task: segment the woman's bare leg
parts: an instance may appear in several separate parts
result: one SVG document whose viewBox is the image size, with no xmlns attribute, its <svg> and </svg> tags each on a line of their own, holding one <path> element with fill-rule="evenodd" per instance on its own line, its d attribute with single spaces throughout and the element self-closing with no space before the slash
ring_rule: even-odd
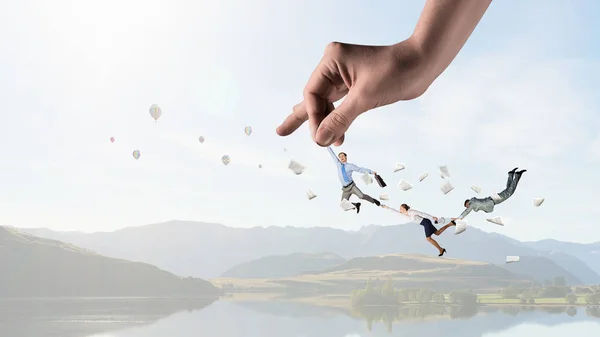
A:
<svg viewBox="0 0 600 337">
<path fill-rule="evenodd" d="M 452 222 L 444 226 L 435 232 L 434 234 L 439 236 L 440 235 L 447 229 L 452 226 L 455 226 L 455 223 L 452 223 Z"/>
<path fill-rule="evenodd" d="M 442 253 L 443 249 L 437 242 L 437 241 L 430 237 L 428 237 L 426 238 L 428 242 L 429 242 L 438 249 L 440 254 Z"/>
</svg>

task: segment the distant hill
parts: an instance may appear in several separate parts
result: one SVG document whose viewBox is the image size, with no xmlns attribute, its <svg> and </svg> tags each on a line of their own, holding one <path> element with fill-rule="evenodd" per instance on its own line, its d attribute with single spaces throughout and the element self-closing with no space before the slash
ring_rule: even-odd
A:
<svg viewBox="0 0 600 337">
<path fill-rule="evenodd" d="M 520 262 L 505 264 L 502 268 L 514 273 L 529 276 L 538 282 L 543 284 L 547 280 L 553 280 L 556 275 L 562 275 L 569 284 L 580 284 L 584 283 L 580 279 L 568 272 L 551 260 L 545 257 L 529 257 L 525 256 L 520 258 Z"/>
<path fill-rule="evenodd" d="M 237 265 L 222 274 L 221 277 L 246 278 L 270 278 L 294 276 L 306 272 L 318 272 L 344 263 L 346 260 L 338 255 L 327 253 L 294 253 L 287 255 L 277 255 L 264 257 Z"/>
<path fill-rule="evenodd" d="M 293 277 L 271 278 L 266 279 L 261 283 L 255 280 L 250 284 L 241 279 L 218 279 L 214 282 L 230 283 L 236 288 L 252 287 L 253 291 L 271 289 L 276 285 L 293 290 L 288 292 L 321 292 L 330 294 L 347 293 L 357 288 L 363 288 L 367 280 L 384 282 L 388 276 L 393 278 L 394 286 L 401 288 L 427 288 L 443 291 L 475 289 L 480 290 L 508 286 L 515 283 L 530 284 L 534 281 L 526 276 L 513 273 L 501 267 L 492 264 L 451 258 L 440 258 L 436 256 L 413 254 L 394 254 L 378 256 L 354 258 L 335 267 L 318 272 L 307 272 Z"/>
<path fill-rule="evenodd" d="M 44 229 L 19 229 L 32 234 L 67 242 L 90 249 L 107 256 L 149 263 L 179 275 L 209 278 L 218 277 L 236 265 L 272 255 L 286 255 L 294 253 L 309 253 L 330 252 L 347 259 L 357 257 L 390 254 L 425 254 L 437 257 L 437 251 L 424 239 L 422 228 L 415 224 L 388 226 L 366 226 L 357 231 L 349 231 L 324 227 L 299 228 L 295 227 L 274 227 L 234 228 L 217 224 L 177 221 L 172 221 L 138 227 L 132 227 L 112 232 L 87 233 L 71 232 L 57 232 Z M 546 257 L 583 282 L 590 284 L 600 284 L 599 268 L 595 271 L 576 257 L 561 251 L 539 250 L 527 244 L 496 233 L 489 233 L 471 227 L 465 232 L 457 237 L 450 231 L 441 236 L 438 241 L 449 251 L 444 257 L 478 261 L 496 264 L 504 264 L 507 255 Z"/>
<path fill-rule="evenodd" d="M 568 254 L 577 258 L 586 264 L 597 273 L 600 273 L 600 242 L 589 244 L 585 244 L 564 242 L 548 239 L 535 242 L 524 242 L 523 245 L 529 248 L 557 254 L 564 253 Z"/>
<path fill-rule="evenodd" d="M 13 297 L 156 297 L 183 296 L 215 296 L 219 291 L 208 282 L 200 279 L 184 279 L 148 264 L 105 257 L 93 252 L 65 243 L 24 234 L 5 227 L 0 227 L 0 298 Z"/>
</svg>

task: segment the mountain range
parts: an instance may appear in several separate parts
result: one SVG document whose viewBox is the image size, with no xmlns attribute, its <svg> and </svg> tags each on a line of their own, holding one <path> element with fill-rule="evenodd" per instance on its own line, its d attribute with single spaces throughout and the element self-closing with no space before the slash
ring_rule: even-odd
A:
<svg viewBox="0 0 600 337">
<path fill-rule="evenodd" d="M 371 225 L 362 227 L 358 232 L 326 227 L 269 227 L 235 228 L 219 224 L 184 221 L 170 221 L 137 227 L 130 227 L 115 231 L 90 233 L 54 231 L 44 228 L 18 230 L 37 236 L 67 242 L 93 251 L 106 256 L 148 263 L 178 275 L 206 278 L 217 278 L 238 265 L 273 255 L 286 255 L 296 253 L 326 253 L 335 254 L 345 259 L 390 254 L 420 254 L 437 255 L 437 250 L 426 241 L 420 226 L 413 224 L 386 226 Z M 547 240 L 535 242 L 522 242 L 497 233 L 488 233 L 472 227 L 457 237 L 450 231 L 438 238 L 438 242 L 445 248 L 449 257 L 504 265 L 506 256 L 511 255 L 546 258 L 566 271 L 561 276 L 587 284 L 600 284 L 600 243 L 582 244 Z"/>
<path fill-rule="evenodd" d="M 146 263 L 128 261 L 120 259 L 104 257 L 96 253 L 54 240 L 41 238 L 19 232 L 10 228 L 0 227 L 0 298 L 81 297 L 162 297 L 185 296 L 189 297 L 218 296 L 219 290 L 207 281 L 193 278 L 183 278 Z"/>
</svg>

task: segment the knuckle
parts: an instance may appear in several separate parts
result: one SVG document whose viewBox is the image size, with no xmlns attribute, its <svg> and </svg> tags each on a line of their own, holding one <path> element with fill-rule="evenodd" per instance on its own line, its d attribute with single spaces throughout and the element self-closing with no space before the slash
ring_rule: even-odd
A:
<svg viewBox="0 0 600 337">
<path fill-rule="evenodd" d="M 302 103 L 300 103 L 293 106 L 292 110 L 294 114 L 302 114 L 300 113 L 304 112 L 304 104 Z"/>
<path fill-rule="evenodd" d="M 343 55 L 343 54 L 345 50 L 345 45 L 344 43 L 333 41 L 335 42 L 331 42 L 326 46 L 325 51 L 325 55 L 334 58 Z"/>
<path fill-rule="evenodd" d="M 346 127 L 350 125 L 350 120 L 345 114 L 339 113 L 335 113 L 331 115 L 331 121 L 333 126 L 336 127 Z"/>
</svg>

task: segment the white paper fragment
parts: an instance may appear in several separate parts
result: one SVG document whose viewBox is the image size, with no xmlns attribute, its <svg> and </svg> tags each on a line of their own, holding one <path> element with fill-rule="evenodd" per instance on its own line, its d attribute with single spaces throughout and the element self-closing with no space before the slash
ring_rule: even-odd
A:
<svg viewBox="0 0 600 337">
<path fill-rule="evenodd" d="M 496 218 L 491 218 L 485 219 L 489 222 L 502 226 L 504 226 L 504 224 L 502 218 L 503 217 L 494 217 Z"/>
<path fill-rule="evenodd" d="M 419 177 L 419 181 L 422 182 L 427 176 L 428 178 L 428 173 L 425 173 L 420 176 Z"/>
<path fill-rule="evenodd" d="M 291 160 L 288 166 L 289 169 L 293 171 L 296 175 L 299 175 L 303 173 L 305 169 L 305 167 L 299 163 L 293 160 Z"/>
<path fill-rule="evenodd" d="M 520 261 L 520 257 L 518 256 L 507 256 L 506 259 L 506 263 L 520 262 L 518 261 Z"/>
<path fill-rule="evenodd" d="M 394 168 L 394 173 L 399 171 L 405 169 L 405 165 L 401 164 L 402 163 L 397 163 L 395 169 Z"/>
<path fill-rule="evenodd" d="M 533 202 L 534 204 L 534 206 L 538 207 L 542 205 L 542 204 L 545 200 L 545 198 L 534 198 Z"/>
<path fill-rule="evenodd" d="M 345 199 L 343 199 L 340 205 L 345 211 L 349 211 L 350 210 L 355 209 L 355 207 L 352 203 Z"/>
<path fill-rule="evenodd" d="M 442 178 L 450 178 L 450 175 L 447 166 L 443 165 L 445 166 L 439 166 L 440 173 Z"/>
<path fill-rule="evenodd" d="M 368 174 L 363 174 L 362 178 L 365 184 L 369 185 L 369 184 L 373 183 L 373 181 L 372 177 Z"/>
<path fill-rule="evenodd" d="M 441 186 L 441 191 L 442 191 L 444 195 L 446 195 L 451 191 L 455 188 L 454 187 L 450 182 L 447 182 Z"/>
<path fill-rule="evenodd" d="M 481 189 L 482 191 L 481 187 L 474 185 L 470 187 L 472 188 L 471 189 L 477 193 L 479 193 L 477 194 L 481 193 Z"/>
<path fill-rule="evenodd" d="M 389 200 L 389 196 L 386 194 L 381 194 L 379 197 L 379 199 L 384 200 Z"/>
<path fill-rule="evenodd" d="M 309 189 L 307 193 L 307 196 L 309 200 L 310 200 L 314 199 L 317 195 L 316 194 L 315 195 L 313 191 Z"/>
<path fill-rule="evenodd" d="M 456 220 L 455 233 L 455 235 L 458 235 L 467 230 L 467 225 L 466 221 L 458 220 Z"/>
<path fill-rule="evenodd" d="M 403 191 L 407 191 L 411 189 L 412 189 L 412 185 L 404 180 L 402 178 L 401 180 L 397 186 L 403 190 Z"/>
</svg>

